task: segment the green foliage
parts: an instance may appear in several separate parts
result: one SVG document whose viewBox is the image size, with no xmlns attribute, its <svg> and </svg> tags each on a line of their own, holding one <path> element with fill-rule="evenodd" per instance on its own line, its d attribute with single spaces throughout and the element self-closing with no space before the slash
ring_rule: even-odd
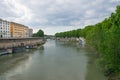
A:
<svg viewBox="0 0 120 80">
<path fill-rule="evenodd" d="M 37 37 L 37 33 L 33 33 L 33 37 Z"/>
<path fill-rule="evenodd" d="M 44 32 L 40 29 L 38 32 L 33 34 L 33 37 L 44 37 Z"/>
<path fill-rule="evenodd" d="M 55 37 L 80 37 L 80 36 L 85 38 L 88 45 L 89 45 L 95 49 L 99 53 L 100 53 L 102 62 L 104 62 L 101 64 L 104 64 L 104 67 L 109 74 L 111 74 L 111 71 L 117 74 L 119 74 L 120 72 L 120 6 L 117 6 L 116 12 L 111 14 L 111 16 L 107 19 L 106 19 L 100 23 L 97 24 L 92 26 L 87 26 L 83 29 L 74 30 L 60 33 L 56 33 Z"/>
<path fill-rule="evenodd" d="M 76 29 L 78 30 L 74 30 L 65 32 L 56 33 L 55 36 L 58 37 L 65 37 L 63 38 L 67 37 L 69 38 L 70 37 L 80 37 L 81 33 L 81 29 Z"/>
</svg>

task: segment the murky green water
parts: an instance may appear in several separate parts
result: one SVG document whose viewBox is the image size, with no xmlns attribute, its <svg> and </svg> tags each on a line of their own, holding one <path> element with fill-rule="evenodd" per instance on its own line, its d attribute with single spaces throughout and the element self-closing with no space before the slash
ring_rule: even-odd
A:
<svg viewBox="0 0 120 80">
<path fill-rule="evenodd" d="M 87 50 L 86 50 L 75 44 L 74 45 L 72 44 L 61 42 L 57 42 L 52 40 L 48 40 L 43 46 L 36 50 L 28 50 L 27 52 L 14 54 L 12 55 L 8 55 L 0 56 L 0 80 L 107 80 L 103 75 L 101 71 L 96 67 L 95 62 L 95 54 Z"/>
</svg>

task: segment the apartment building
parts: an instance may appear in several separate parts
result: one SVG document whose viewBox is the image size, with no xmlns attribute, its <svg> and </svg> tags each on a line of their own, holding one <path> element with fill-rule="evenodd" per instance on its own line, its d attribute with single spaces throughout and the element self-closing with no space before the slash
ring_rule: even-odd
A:
<svg viewBox="0 0 120 80">
<path fill-rule="evenodd" d="M 32 37 L 33 35 L 33 29 L 29 29 L 29 37 Z"/>
<path fill-rule="evenodd" d="M 26 26 L 18 23 L 12 22 L 11 23 L 11 37 L 16 38 L 25 38 L 29 37 L 29 28 Z"/>
<path fill-rule="evenodd" d="M 0 38 L 10 38 L 11 37 L 10 26 L 10 22 L 5 20 L 0 19 Z"/>
</svg>

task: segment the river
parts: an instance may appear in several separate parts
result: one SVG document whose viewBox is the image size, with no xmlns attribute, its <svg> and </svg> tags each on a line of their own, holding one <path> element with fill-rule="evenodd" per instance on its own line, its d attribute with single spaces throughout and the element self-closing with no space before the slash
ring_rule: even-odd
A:
<svg viewBox="0 0 120 80">
<path fill-rule="evenodd" d="M 19 53 L 7 55 L 0 56 L 0 80 L 107 80 L 107 79 L 99 69 L 96 65 L 96 54 L 95 54 L 91 51 L 87 50 L 83 48 L 78 45 L 70 43 L 62 42 L 57 42 L 53 40 L 48 40 L 44 45 L 35 50 L 26 50 L 26 52 Z"/>
</svg>

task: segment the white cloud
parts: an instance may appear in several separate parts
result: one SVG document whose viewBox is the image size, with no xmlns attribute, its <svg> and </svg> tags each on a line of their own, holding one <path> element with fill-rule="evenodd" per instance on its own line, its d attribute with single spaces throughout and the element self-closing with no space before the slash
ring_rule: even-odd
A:
<svg viewBox="0 0 120 80">
<path fill-rule="evenodd" d="M 22 5 L 22 3 L 19 2 L 19 0 L 4 0 L 4 3 L 8 7 L 8 9 L 10 9 L 15 15 L 17 15 L 18 17 L 13 17 L 14 15 L 13 16 L 11 16 L 11 18 L 9 17 L 9 19 L 12 19 L 13 21 L 19 22 L 19 23 L 24 23 L 25 24 L 26 23 L 26 24 L 28 23 L 31 22 L 31 19 L 32 19 L 32 13 L 30 12 L 30 9 L 25 6 L 25 5 Z M 13 19 L 14 18 L 14 20 Z M 13 17 L 13 18 L 12 18 Z"/>
<path fill-rule="evenodd" d="M 71 23 L 70 24 L 74 26 L 82 26 L 78 28 L 81 28 L 85 26 L 82 25 L 83 21 L 81 20 L 77 20 L 75 21 L 71 21 Z"/>
<path fill-rule="evenodd" d="M 78 27 L 80 26 L 56 26 L 52 27 L 54 26 L 51 26 L 43 28 L 41 27 L 42 30 L 44 30 L 45 34 L 48 34 L 53 35 L 58 32 L 62 32 L 71 30 L 76 29 L 80 28 Z M 36 29 L 36 31 L 37 31 L 37 30 Z M 51 33 L 52 34 L 50 34 L 50 33 Z"/>
<path fill-rule="evenodd" d="M 120 2 L 120 0 L 111 0 L 111 2 Z"/>
<path fill-rule="evenodd" d="M 103 0 L 66 0 L 0 0 L 1 1 L 0 6 L 1 13 L 0 14 L 1 18 L 3 18 L 7 20 L 13 21 L 24 24 L 25 25 L 29 26 L 34 29 L 34 33 L 35 32 L 40 28 L 44 30 L 46 34 L 53 34 L 58 31 L 58 32 L 68 30 L 80 28 L 83 28 L 85 25 L 94 24 L 98 22 L 103 20 L 104 18 L 108 17 L 111 13 L 111 12 L 115 11 L 116 6 L 119 5 L 120 1 L 120 0 L 107 0 L 109 1 Z"/>
<path fill-rule="evenodd" d="M 114 12 L 116 8 L 115 7 L 111 7 L 107 9 L 109 10 L 107 11 Z"/>
<path fill-rule="evenodd" d="M 97 23 L 105 19 L 99 18 L 95 19 L 93 19 L 84 21 L 84 25 L 87 26 L 88 25 L 92 25 Z"/>
<path fill-rule="evenodd" d="M 85 15 L 87 15 L 85 16 L 89 18 L 90 17 L 94 17 L 95 15 L 95 10 L 91 9 L 92 10 L 87 10 Z"/>
</svg>

